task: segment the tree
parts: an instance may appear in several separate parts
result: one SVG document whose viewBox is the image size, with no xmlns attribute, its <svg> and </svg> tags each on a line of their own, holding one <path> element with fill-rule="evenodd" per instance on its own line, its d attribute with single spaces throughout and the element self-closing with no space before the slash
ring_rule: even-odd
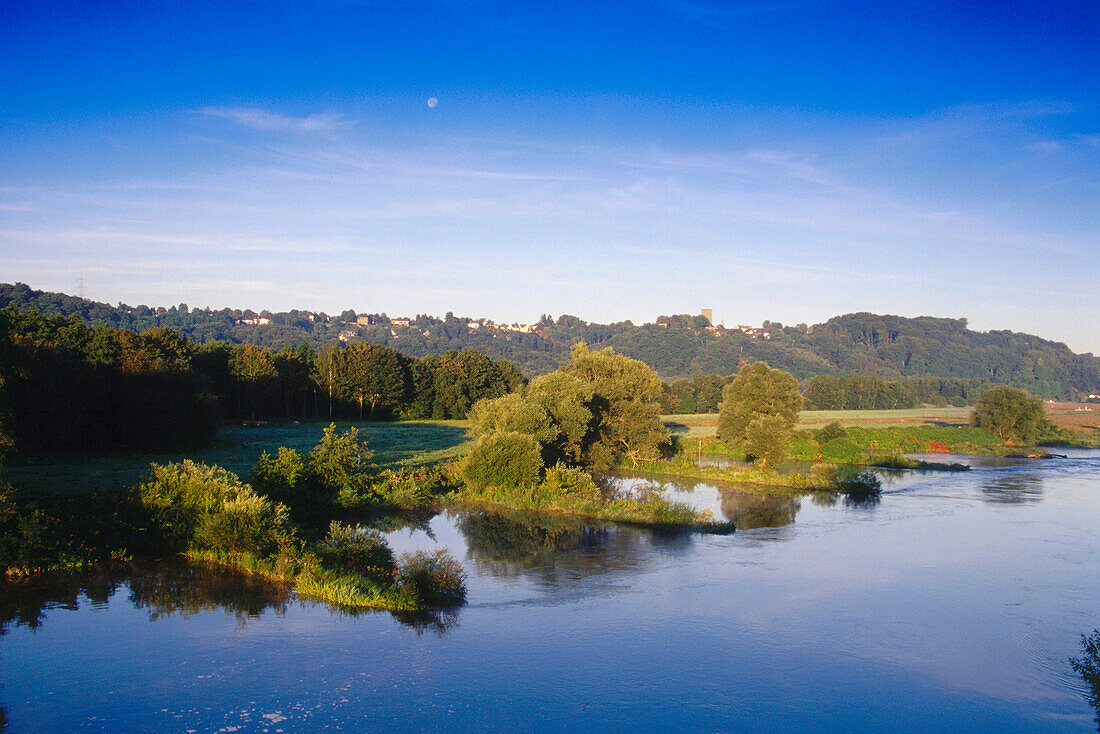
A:
<svg viewBox="0 0 1100 734">
<path fill-rule="evenodd" d="M 357 342 L 348 346 L 344 354 L 343 392 L 359 405 L 359 418 L 363 419 L 364 404 L 370 404 L 370 418 L 376 418 L 379 411 L 390 417 L 406 404 L 411 382 L 407 359 L 395 350 L 381 345 Z"/>
<path fill-rule="evenodd" d="M 241 382 L 247 385 L 249 391 L 251 418 L 255 420 L 255 392 L 257 387 L 265 384 L 277 377 L 277 371 L 270 350 L 250 344 L 239 345 L 235 351 L 232 366 L 232 373 Z"/>
<path fill-rule="evenodd" d="M 722 439 L 740 442 L 746 440 L 748 426 L 757 417 L 772 416 L 782 419 L 790 430 L 795 424 L 802 405 L 802 398 L 798 391 L 797 380 L 789 373 L 769 367 L 765 362 L 756 362 L 742 367 L 734 379 L 723 390 L 723 401 L 720 407 L 717 434 Z"/>
<path fill-rule="evenodd" d="M 592 410 L 596 423 L 596 440 L 589 445 L 587 463 L 594 469 L 608 469 L 616 455 L 628 456 L 635 466 L 639 460 L 656 458 L 659 446 L 669 441 L 669 435 L 660 418 L 660 401 L 663 384 L 656 372 L 646 364 L 615 353 L 611 347 L 591 353 L 585 344 L 575 344 L 571 351 L 572 363 L 562 368 L 565 374 L 574 376 L 591 387 L 593 393 Z"/>
<path fill-rule="evenodd" d="M 745 448 L 759 469 L 773 468 L 787 459 L 791 435 L 791 425 L 786 418 L 776 415 L 761 415 L 752 419 L 746 429 Z"/>
<path fill-rule="evenodd" d="M 314 361 L 314 378 L 317 384 L 328 397 L 328 417 L 333 419 L 334 407 L 334 400 L 337 394 L 343 369 L 343 354 L 335 344 L 324 346 L 316 355 Z"/>
<path fill-rule="evenodd" d="M 1007 443 L 1031 443 L 1037 440 L 1048 424 L 1046 418 L 1042 400 L 1022 390 L 1006 386 L 990 388 L 976 404 L 972 419 L 973 425 L 990 431 Z"/>
</svg>

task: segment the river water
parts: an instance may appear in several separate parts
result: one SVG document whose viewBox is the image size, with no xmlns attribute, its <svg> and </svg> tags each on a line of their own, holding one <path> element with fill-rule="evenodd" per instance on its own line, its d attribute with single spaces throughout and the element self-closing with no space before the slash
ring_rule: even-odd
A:
<svg viewBox="0 0 1100 734">
<path fill-rule="evenodd" d="M 967 473 L 897 473 L 886 476 L 881 502 L 861 506 L 823 497 L 771 498 L 705 483 L 660 485 L 671 497 L 709 508 L 738 524 L 737 532 L 722 537 L 445 512 L 416 527 L 390 529 L 395 551 L 440 545 L 450 548 L 469 571 L 469 603 L 455 613 L 430 619 L 399 619 L 385 612 L 352 615 L 231 575 L 160 564 L 115 577 L 103 575 L 42 580 L 0 601 L 0 704 L 8 731 L 668 731 L 1090 731 L 1096 728 L 1083 683 L 1069 667 L 1082 635 L 1100 626 L 1100 452 L 1075 451 L 1065 460 L 982 461 Z M 624 487 L 646 481 L 624 477 Z"/>
</svg>

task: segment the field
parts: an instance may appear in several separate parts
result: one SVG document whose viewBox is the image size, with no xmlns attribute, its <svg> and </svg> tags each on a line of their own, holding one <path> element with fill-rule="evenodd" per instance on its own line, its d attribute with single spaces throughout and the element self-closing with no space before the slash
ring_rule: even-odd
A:
<svg viewBox="0 0 1100 734">
<path fill-rule="evenodd" d="M 1100 431 L 1100 404 L 1092 403 L 1048 402 L 1045 405 L 1048 419 L 1060 428 L 1085 431 Z"/>
<path fill-rule="evenodd" d="M 829 411 L 802 411 L 799 417 L 798 428 L 818 428 L 835 421 L 846 427 L 890 427 L 923 425 L 946 426 L 968 425 L 972 408 L 947 408 L 920 408 L 896 410 L 851 410 Z M 686 414 L 682 415 L 666 415 L 661 418 L 673 433 L 684 438 L 699 438 L 713 435 L 717 426 L 718 414 Z"/>
<path fill-rule="evenodd" d="M 211 445 L 201 449 L 159 453 L 35 456 L 14 460 L 5 467 L 4 479 L 18 488 L 33 491 L 76 493 L 91 491 L 113 491 L 132 486 L 142 479 L 150 463 L 165 463 L 188 458 L 209 464 L 217 464 L 247 479 L 251 466 L 264 450 L 273 453 L 282 445 L 307 453 L 316 443 L 327 423 L 304 423 L 299 425 L 286 424 L 254 427 L 233 426 L 221 427 Z M 374 461 L 383 467 L 416 466 L 451 460 L 462 454 L 467 439 L 467 423 L 463 421 L 414 421 L 398 422 L 336 423 L 341 431 L 353 425 L 374 452 Z"/>
</svg>

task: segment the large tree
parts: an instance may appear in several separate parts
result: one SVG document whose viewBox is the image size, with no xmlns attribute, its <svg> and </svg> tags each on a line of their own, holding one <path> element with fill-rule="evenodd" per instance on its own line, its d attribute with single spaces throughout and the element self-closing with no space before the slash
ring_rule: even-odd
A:
<svg viewBox="0 0 1100 734">
<path fill-rule="evenodd" d="M 717 433 L 722 439 L 740 442 L 746 440 L 748 426 L 755 419 L 767 416 L 773 416 L 782 419 L 790 429 L 794 426 L 802 406 L 802 398 L 798 391 L 798 384 L 794 376 L 782 370 L 772 368 L 764 362 L 756 362 L 743 366 L 735 378 L 723 389 L 723 401 L 720 407 Z"/>
<path fill-rule="evenodd" d="M 1047 424 L 1042 400 L 1022 390 L 1006 386 L 1000 386 L 988 390 L 976 404 L 972 419 L 973 425 L 990 431 L 1007 443 L 1031 443 L 1037 440 Z"/>
<path fill-rule="evenodd" d="M 655 458 L 661 445 L 669 440 L 669 435 L 660 418 L 660 400 L 662 392 L 662 382 L 654 370 L 642 362 L 617 354 L 610 347 L 591 353 L 585 344 L 576 344 L 571 351 L 572 362 L 561 370 L 590 386 L 593 392 L 592 409 L 596 422 L 596 439 L 588 448 L 587 463 L 595 469 L 608 469 L 616 455 L 626 456 L 636 465 L 639 460 Z"/>
<path fill-rule="evenodd" d="M 364 405 L 370 405 L 370 418 L 391 417 L 406 403 L 411 390 L 411 376 L 408 359 L 395 350 L 381 345 L 356 342 L 348 346 L 344 353 L 343 393 L 359 405 L 359 418 L 363 419 Z"/>
</svg>

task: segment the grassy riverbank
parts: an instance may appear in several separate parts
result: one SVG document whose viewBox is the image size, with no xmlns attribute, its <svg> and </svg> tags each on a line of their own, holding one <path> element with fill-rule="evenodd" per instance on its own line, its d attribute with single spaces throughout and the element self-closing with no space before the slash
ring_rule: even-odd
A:
<svg viewBox="0 0 1100 734">
<path fill-rule="evenodd" d="M 698 512 L 685 503 L 674 502 L 656 494 L 640 499 L 621 498 L 575 497 L 547 492 L 540 487 L 493 487 L 477 492 L 467 488 L 455 494 L 448 504 L 455 509 L 532 513 L 538 515 L 554 515 L 599 522 L 610 522 L 654 528 L 679 528 L 714 533 L 732 532 L 733 527 L 730 523 L 718 521 L 710 511 Z"/>
</svg>

